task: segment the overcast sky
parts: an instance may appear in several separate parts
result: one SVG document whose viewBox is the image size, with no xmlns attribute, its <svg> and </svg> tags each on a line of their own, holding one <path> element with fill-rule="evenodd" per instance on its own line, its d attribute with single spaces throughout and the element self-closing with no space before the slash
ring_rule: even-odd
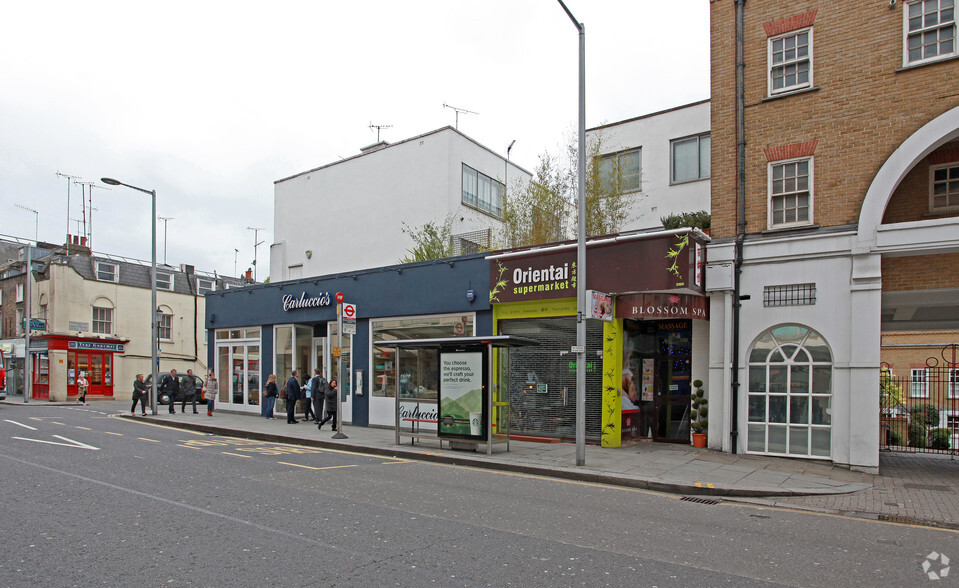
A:
<svg viewBox="0 0 959 588">
<path fill-rule="evenodd" d="M 394 142 L 455 123 L 455 112 L 443 103 L 475 112 L 459 116 L 459 130 L 500 154 L 515 139 L 511 160 L 531 171 L 542 151 L 557 152 L 577 122 L 577 31 L 556 0 L 394 0 L 233 2 L 201 1 L 132 2 L 32 0 L 5 4 L 0 36 L 0 235 L 33 238 L 35 215 L 14 205 L 39 211 L 39 240 L 63 243 L 68 226 L 66 173 L 89 183 L 105 176 L 157 192 L 157 216 L 174 218 L 166 224 L 166 259 L 171 266 L 185 263 L 230 276 L 251 266 L 255 233 L 246 227 L 260 227 L 257 279 L 269 276 L 269 244 L 274 242 L 273 181 L 353 155 L 378 137 L 370 125 L 393 125 L 380 131 L 382 140 Z M 707 0 L 566 0 L 567 6 L 586 27 L 587 127 L 614 122 L 709 97 L 709 32 Z M 92 189 L 92 244 L 95 251 L 150 260 L 150 196 L 121 187 Z M 336 233 L 317 231 L 318 238 L 332 238 L 347 246 L 362 247 L 362 221 L 336 218 Z M 70 187 L 69 232 L 76 234 L 81 212 L 81 186 Z M 158 261 L 164 261 L 164 221 L 158 221 Z M 290 219 L 280 230 L 312 230 Z"/>
</svg>

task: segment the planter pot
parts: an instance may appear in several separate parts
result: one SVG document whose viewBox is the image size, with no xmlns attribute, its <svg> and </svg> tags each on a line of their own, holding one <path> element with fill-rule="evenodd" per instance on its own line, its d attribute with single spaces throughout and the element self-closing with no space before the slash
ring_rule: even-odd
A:
<svg viewBox="0 0 959 588">
<path fill-rule="evenodd" d="M 707 441 L 707 433 L 692 433 L 692 444 L 694 448 L 705 448 Z"/>
</svg>

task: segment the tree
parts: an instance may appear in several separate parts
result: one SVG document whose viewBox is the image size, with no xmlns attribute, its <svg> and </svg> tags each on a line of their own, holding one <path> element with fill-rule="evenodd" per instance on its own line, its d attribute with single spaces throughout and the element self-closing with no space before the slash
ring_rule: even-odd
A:
<svg viewBox="0 0 959 588">
<path fill-rule="evenodd" d="M 412 227 L 403 222 L 402 232 L 410 236 L 414 243 L 414 247 L 407 250 L 407 256 L 399 260 L 400 263 L 406 263 L 452 257 L 452 248 L 451 239 L 453 220 L 454 216 L 450 213 L 441 226 L 433 221 L 428 222 L 421 227 Z"/>
<path fill-rule="evenodd" d="M 555 157 L 545 151 L 540 157 L 535 174 L 535 178 L 520 189 L 516 186 L 511 194 L 508 190 L 504 200 L 502 226 L 497 239 L 502 247 L 512 248 L 523 247 L 564 240 L 566 236 L 566 226 L 569 213 L 569 204 L 563 197 L 564 187 L 563 172 L 558 167 Z"/>
<path fill-rule="evenodd" d="M 570 239 L 568 227 L 576 228 L 578 221 L 578 138 L 571 132 L 563 159 L 547 152 L 540 155 L 534 179 L 521 187 L 517 185 L 507 190 L 502 227 L 497 240 L 501 247 L 523 247 Z M 603 133 L 594 133 L 587 139 L 586 176 L 586 236 L 595 236 L 619 232 L 628 220 L 631 197 L 621 189 L 624 170 L 618 158 L 604 154 L 607 144 Z"/>
</svg>

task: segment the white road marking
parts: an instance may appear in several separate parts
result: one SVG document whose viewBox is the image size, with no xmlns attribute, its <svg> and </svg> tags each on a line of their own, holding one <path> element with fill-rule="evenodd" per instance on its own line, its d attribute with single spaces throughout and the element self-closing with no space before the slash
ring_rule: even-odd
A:
<svg viewBox="0 0 959 588">
<path fill-rule="evenodd" d="M 25 428 L 31 430 L 38 430 L 38 429 L 12 420 L 6 419 L 5 422 L 8 422 Z"/>
<path fill-rule="evenodd" d="M 94 450 L 99 450 L 100 448 L 89 445 L 57 435 L 52 436 L 67 442 L 66 443 L 62 443 L 51 441 L 18 437 L 11 437 L 14 439 L 57 445 Z"/>
</svg>

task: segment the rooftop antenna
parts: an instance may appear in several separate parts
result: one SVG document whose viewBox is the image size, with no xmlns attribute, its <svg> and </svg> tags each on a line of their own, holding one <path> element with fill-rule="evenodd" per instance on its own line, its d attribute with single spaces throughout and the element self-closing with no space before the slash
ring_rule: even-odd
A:
<svg viewBox="0 0 959 588">
<path fill-rule="evenodd" d="M 254 258 L 253 263 L 254 279 L 254 283 L 256 282 L 256 278 L 257 252 L 258 245 L 262 244 L 265 241 L 257 241 L 257 236 L 259 231 L 266 229 L 264 228 L 252 227 L 248 226 L 247 229 L 254 231 Z"/>
<path fill-rule="evenodd" d="M 456 112 L 455 121 L 455 127 L 458 131 L 458 119 L 460 113 L 469 114 L 474 114 L 479 115 L 479 113 L 465 109 L 456 107 L 445 103 L 444 102 L 443 107 L 452 109 Z"/>
<path fill-rule="evenodd" d="M 86 182 L 74 181 L 73 183 L 81 186 L 82 190 L 86 185 L 86 201 L 83 205 L 83 221 L 84 231 L 83 235 L 86 239 L 87 246 L 92 249 L 92 223 L 93 212 L 98 209 L 94 208 L 92 204 L 92 191 L 94 187 L 101 189 L 110 189 L 103 186 L 99 186 L 94 182 Z"/>
<path fill-rule="evenodd" d="M 175 220 L 175 217 L 166 217 L 158 216 L 157 219 L 164 221 L 164 262 L 163 260 L 164 265 L 167 265 L 167 222 L 171 220 Z"/>
<path fill-rule="evenodd" d="M 80 176 L 75 176 L 62 173 L 57 170 L 56 175 L 63 178 L 67 179 L 67 226 L 66 255 L 69 256 L 70 252 L 69 226 L 70 222 L 70 186 L 71 182 L 80 178 Z"/>
<path fill-rule="evenodd" d="M 377 131 L 377 143 L 381 142 L 380 141 L 380 130 L 386 128 L 392 128 L 393 125 L 375 125 L 371 123 L 370 122 L 369 128 L 373 129 L 374 127 Z"/>
</svg>

